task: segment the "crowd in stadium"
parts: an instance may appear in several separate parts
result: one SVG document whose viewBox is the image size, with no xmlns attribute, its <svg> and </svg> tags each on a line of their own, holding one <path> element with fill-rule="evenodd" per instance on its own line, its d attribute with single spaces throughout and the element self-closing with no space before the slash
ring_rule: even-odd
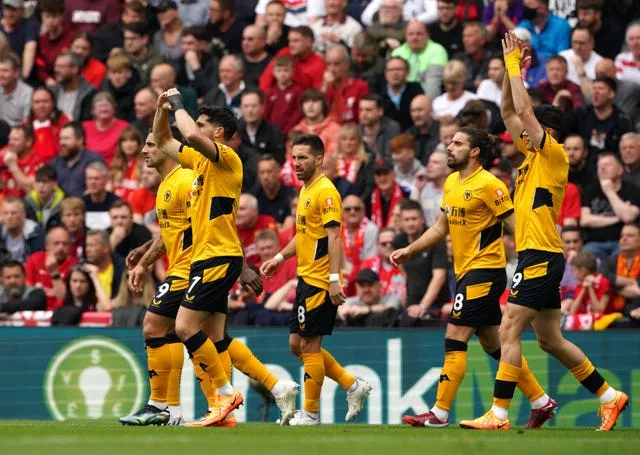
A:
<svg viewBox="0 0 640 455">
<path fill-rule="evenodd" d="M 159 233 L 155 199 L 161 177 L 145 165 L 141 153 L 154 117 L 158 95 L 176 86 L 194 119 L 201 104 L 229 106 L 239 119 L 239 130 L 229 143 L 243 160 L 244 178 L 236 224 L 248 262 L 256 266 L 275 255 L 294 235 L 298 182 L 290 155 L 291 142 L 305 132 L 321 136 L 326 152 L 323 168 L 343 197 L 346 303 L 339 308 L 336 324 L 350 327 L 441 326 L 456 288 L 448 245 L 443 242 L 394 269 L 388 254 L 418 238 L 439 217 L 444 182 L 449 173 L 446 151 L 455 133 L 465 124 L 486 129 L 499 138 L 500 147 L 486 167 L 512 190 L 523 158 L 500 118 L 501 88 L 505 72 L 500 39 L 509 30 L 527 45 L 533 59 L 522 71 L 534 104 L 552 103 L 566 113 L 563 140 L 570 164 L 569 180 L 558 223 L 568 260 L 562 285 L 563 327 L 570 331 L 640 326 L 640 26 L 640 3 L 632 1 L 574 0 L 271 0 L 64 0 L 3 0 L 0 27 L 0 310 L 0 320 L 22 311 L 51 310 L 51 324 L 77 324 L 86 312 L 112 312 L 112 326 L 139 326 L 158 284 L 165 278 L 166 262 L 159 261 L 150 269 L 143 294 L 134 293 L 127 287 L 126 255 Z M 297 283 L 295 257 L 264 281 L 264 293 L 258 296 L 240 289 L 229 296 L 229 324 L 248 326 L 286 326 Z M 513 275 L 517 259 L 513 236 L 504 234 L 508 277 Z"/>
</svg>

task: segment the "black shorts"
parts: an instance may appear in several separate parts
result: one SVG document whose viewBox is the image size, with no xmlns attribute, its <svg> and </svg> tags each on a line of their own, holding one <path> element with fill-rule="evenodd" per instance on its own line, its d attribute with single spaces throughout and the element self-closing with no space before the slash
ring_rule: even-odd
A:
<svg viewBox="0 0 640 455">
<path fill-rule="evenodd" d="M 456 292 L 448 322 L 454 325 L 477 328 L 500 325 L 502 314 L 500 304 L 500 298 L 506 288 L 506 273 L 504 269 L 477 269 L 467 272 L 456 284 Z"/>
<path fill-rule="evenodd" d="M 210 313 L 227 313 L 228 296 L 242 270 L 243 257 L 217 257 L 192 263 L 190 272 L 189 285 L 181 305 L 189 309 L 199 311 L 206 311 Z"/>
<path fill-rule="evenodd" d="M 330 335 L 335 324 L 337 312 L 337 306 L 333 305 L 327 290 L 307 284 L 303 279 L 299 278 L 296 290 L 296 296 L 289 322 L 290 333 L 300 334 L 302 336 Z"/>
<path fill-rule="evenodd" d="M 149 312 L 168 318 L 175 319 L 179 308 L 184 297 L 185 292 L 189 285 L 189 280 L 187 279 L 174 276 L 168 276 L 165 280 L 158 288 L 156 293 L 148 309 Z"/>
<path fill-rule="evenodd" d="M 538 311 L 546 309 L 560 309 L 561 305 L 560 290 L 560 285 L 565 269 L 565 258 L 563 254 L 537 250 L 524 250 L 518 254 L 518 264 L 514 275 L 508 302 L 534 309 Z"/>
</svg>

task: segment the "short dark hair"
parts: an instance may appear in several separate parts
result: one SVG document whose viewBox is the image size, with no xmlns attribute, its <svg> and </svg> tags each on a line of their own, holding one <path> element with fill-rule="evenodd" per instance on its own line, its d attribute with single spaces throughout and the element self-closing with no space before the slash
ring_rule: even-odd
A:
<svg viewBox="0 0 640 455">
<path fill-rule="evenodd" d="M 545 65 L 553 61 L 555 61 L 560 63 L 562 63 L 566 70 L 568 68 L 568 64 L 566 58 L 560 55 L 554 55 L 550 57 L 549 57 Z"/>
<path fill-rule="evenodd" d="M 35 138 L 33 130 L 29 125 L 25 124 L 16 124 L 18 125 L 14 125 L 9 129 L 13 130 L 17 130 L 22 131 L 26 139 L 30 139 L 33 141 Z"/>
<path fill-rule="evenodd" d="M 279 0 L 270 0 L 266 6 L 267 7 L 268 7 L 275 4 L 280 6 L 284 9 L 286 10 L 286 8 L 283 2 Z"/>
<path fill-rule="evenodd" d="M 382 96 L 378 94 L 371 93 L 367 95 L 363 97 L 362 97 L 360 101 L 371 101 L 375 102 L 377 108 L 382 109 L 384 108 L 384 102 Z"/>
<path fill-rule="evenodd" d="M 182 36 L 194 36 L 195 39 L 199 41 L 209 41 L 207 32 L 205 28 L 201 26 L 191 26 L 189 27 L 185 27 L 182 32 Z"/>
<path fill-rule="evenodd" d="M 267 153 L 260 156 L 258 163 L 262 162 L 273 161 L 275 161 L 280 167 L 280 164 L 277 159 L 274 155 L 270 153 Z"/>
<path fill-rule="evenodd" d="M 304 37 L 313 40 L 311 41 L 315 40 L 314 32 L 313 31 L 310 27 L 305 25 L 300 25 L 302 26 L 297 26 L 290 29 L 288 33 L 294 32 L 298 33 Z"/>
<path fill-rule="evenodd" d="M 75 137 L 78 139 L 82 139 L 84 142 L 85 136 L 85 131 L 83 126 L 81 122 L 77 121 L 66 122 L 62 127 L 62 129 L 70 128 L 73 129 Z"/>
<path fill-rule="evenodd" d="M 283 55 L 279 56 L 274 59 L 274 67 L 282 67 L 287 66 L 292 67 L 293 65 L 293 61 L 290 57 Z"/>
<path fill-rule="evenodd" d="M 324 155 L 324 144 L 322 140 L 318 135 L 312 134 L 303 134 L 294 140 L 293 146 L 300 145 L 305 146 L 309 146 L 311 152 L 315 157 L 319 156 Z"/>
<path fill-rule="evenodd" d="M 573 37 L 573 34 L 577 31 L 583 31 L 587 32 L 591 40 L 595 40 L 595 36 L 593 31 L 588 27 L 582 26 L 578 24 L 572 31 L 571 33 L 571 37 Z"/>
<path fill-rule="evenodd" d="M 534 114 L 539 123 L 543 126 L 549 127 L 556 131 L 557 135 L 561 135 L 564 130 L 565 123 L 563 113 L 556 107 L 549 104 L 545 104 L 533 107 Z"/>
<path fill-rule="evenodd" d="M 230 11 L 235 14 L 235 0 L 214 0 L 218 2 L 222 10 L 225 10 Z"/>
<path fill-rule="evenodd" d="M 597 259 L 595 255 L 589 251 L 583 251 L 576 252 L 576 255 L 571 259 L 570 264 L 571 266 L 576 267 L 585 268 L 590 273 L 595 273 L 597 270 Z"/>
<path fill-rule="evenodd" d="M 39 4 L 39 8 L 41 13 L 47 13 L 51 14 L 60 15 L 64 14 L 65 9 L 64 2 L 59 0 L 41 0 Z"/>
<path fill-rule="evenodd" d="M 461 128 L 460 133 L 466 134 L 471 148 L 479 148 L 480 152 L 478 158 L 479 162 L 486 168 L 492 161 L 496 153 L 498 141 L 497 137 L 490 134 L 485 130 L 469 126 Z"/>
<path fill-rule="evenodd" d="M 617 88 L 617 83 L 615 82 L 617 81 L 612 78 L 605 76 L 599 76 L 594 79 L 593 83 L 600 82 L 605 84 L 614 92 L 616 92 Z"/>
<path fill-rule="evenodd" d="M 117 199 L 110 205 L 109 209 L 126 207 L 131 212 L 129 213 L 133 213 L 133 210 L 130 204 L 126 201 L 122 199 Z"/>
<path fill-rule="evenodd" d="M 19 267 L 23 275 L 25 275 L 26 274 L 25 269 L 23 263 L 13 259 L 7 259 L 9 260 L 5 260 L 0 263 L 0 274 L 2 274 L 5 268 L 12 268 Z"/>
<path fill-rule="evenodd" d="M 404 199 L 399 202 L 401 211 L 408 211 L 415 210 L 420 212 L 420 214 L 424 216 L 423 214 L 423 210 L 421 205 L 418 201 L 411 199 L 406 198 L 408 199 Z"/>
<path fill-rule="evenodd" d="M 329 112 L 329 107 L 326 98 L 325 94 L 319 90 L 314 88 L 308 88 L 304 93 L 301 99 L 301 106 L 308 101 L 321 101 L 323 106 L 323 114 L 326 118 Z"/>
<path fill-rule="evenodd" d="M 134 0 L 130 2 L 124 2 L 123 10 L 129 10 L 137 14 L 139 14 L 144 15 L 146 12 L 146 8 L 144 4 L 138 0 Z M 60 1 L 58 0 L 53 0 L 56 1 Z"/>
<path fill-rule="evenodd" d="M 410 67 L 408 61 L 402 57 L 398 56 L 392 56 L 387 60 L 385 64 L 385 68 L 388 63 L 394 60 L 396 60 L 401 61 L 404 65 L 406 70 L 409 71 Z"/>
<path fill-rule="evenodd" d="M 147 25 L 143 22 L 133 22 L 135 23 L 125 24 L 123 26 L 123 30 L 125 31 L 129 31 L 140 36 L 149 36 L 149 31 Z"/>
<path fill-rule="evenodd" d="M 52 181 L 57 181 L 57 172 L 55 168 L 49 164 L 45 164 L 36 170 L 35 175 L 35 181 L 39 182 Z"/>
<path fill-rule="evenodd" d="M 581 240 L 584 240 L 584 235 L 583 231 L 580 227 L 576 226 L 567 226 L 563 227 L 560 234 L 563 235 L 561 234 L 572 232 L 576 232 L 578 233 Z"/>
<path fill-rule="evenodd" d="M 624 166 L 624 165 L 619 155 L 613 152 L 607 151 L 603 151 L 605 152 L 602 152 L 597 155 L 597 159 L 598 161 L 604 158 L 612 157 L 621 167 Z"/>
<path fill-rule="evenodd" d="M 72 41 L 72 43 L 77 40 L 80 39 L 87 41 L 89 44 L 91 49 L 93 49 L 93 38 L 86 32 L 78 32 L 74 37 Z"/>
<path fill-rule="evenodd" d="M 603 11 L 603 4 L 604 4 L 603 0 L 577 0 L 576 5 L 576 10 L 585 9 L 592 9 L 598 11 Z"/>
<path fill-rule="evenodd" d="M 224 139 L 227 140 L 231 139 L 237 130 L 237 119 L 231 110 L 226 107 L 220 107 L 208 105 L 202 105 L 198 110 L 198 115 L 205 115 L 210 123 L 220 126 L 224 129 Z"/>
<path fill-rule="evenodd" d="M 9 63 L 12 67 L 12 68 L 15 72 L 21 68 L 21 61 L 19 56 L 12 52 L 11 52 L 0 58 L 0 63 Z"/>
<path fill-rule="evenodd" d="M 252 94 L 258 96 L 259 100 L 261 104 L 264 103 L 265 98 L 265 94 L 264 93 L 261 89 L 257 88 L 248 88 L 241 94 L 241 99 L 248 95 Z"/>
</svg>

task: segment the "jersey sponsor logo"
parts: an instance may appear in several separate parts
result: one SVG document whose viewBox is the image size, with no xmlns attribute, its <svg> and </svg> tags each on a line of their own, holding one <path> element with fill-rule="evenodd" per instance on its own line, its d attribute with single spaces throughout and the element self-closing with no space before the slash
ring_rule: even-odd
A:
<svg viewBox="0 0 640 455">
<path fill-rule="evenodd" d="M 502 197 L 504 194 L 504 192 L 500 189 L 496 189 L 495 193 L 498 198 Z"/>
<path fill-rule="evenodd" d="M 466 201 L 468 201 L 472 198 L 472 194 L 471 190 L 466 190 L 463 195 L 463 199 Z"/>
<path fill-rule="evenodd" d="M 332 206 L 333 204 L 333 202 L 331 198 L 327 198 L 325 202 L 326 205 L 328 206 Z"/>
<path fill-rule="evenodd" d="M 193 296 L 186 294 L 184 298 L 187 302 L 193 302 L 193 301 L 195 297 L 196 296 Z"/>
<path fill-rule="evenodd" d="M 159 306 L 161 304 L 161 300 L 159 300 L 155 298 L 152 301 L 152 306 Z"/>
</svg>

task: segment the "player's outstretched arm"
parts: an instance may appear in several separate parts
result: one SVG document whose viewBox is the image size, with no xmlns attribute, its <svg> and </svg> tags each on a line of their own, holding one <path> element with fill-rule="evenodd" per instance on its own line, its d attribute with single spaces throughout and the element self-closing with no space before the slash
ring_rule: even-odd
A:
<svg viewBox="0 0 640 455">
<path fill-rule="evenodd" d="M 152 132 L 157 146 L 162 152 L 174 160 L 178 161 L 178 157 L 180 148 L 180 143 L 174 139 L 170 128 L 168 116 L 170 106 L 167 100 L 167 96 L 165 91 L 158 99 L 156 112 L 154 119 Z"/>
<path fill-rule="evenodd" d="M 512 213 L 502 219 L 503 224 L 507 232 L 512 235 L 515 235 L 515 230 L 516 222 L 515 215 Z"/>
<path fill-rule="evenodd" d="M 262 264 L 260 271 L 263 276 L 268 277 L 272 275 L 282 262 L 296 254 L 296 237 L 295 235 L 286 246 L 275 256 Z"/>
<path fill-rule="evenodd" d="M 448 224 L 448 220 L 446 214 L 443 214 L 437 218 L 437 222 L 426 231 L 415 241 L 406 247 L 394 251 L 390 256 L 390 261 L 395 267 L 399 267 L 403 263 L 416 254 L 431 247 L 446 237 L 449 231 Z"/>
<path fill-rule="evenodd" d="M 129 272 L 128 287 L 136 292 L 142 292 L 144 284 L 144 279 L 147 268 L 166 253 L 166 249 L 163 240 L 161 236 L 157 236 L 152 239 L 152 243 L 151 245 L 134 268 Z"/>
<path fill-rule="evenodd" d="M 502 44 L 506 69 L 509 79 L 511 87 L 513 101 L 516 113 L 533 144 L 540 146 L 544 136 L 544 131 L 534 114 L 533 107 L 529 96 L 521 76 L 521 62 L 527 57 L 525 53 L 520 50 L 520 41 L 513 33 L 509 32 L 503 37 Z M 514 141 L 518 139 L 515 136 Z"/>
<path fill-rule="evenodd" d="M 511 84 L 508 73 L 505 70 L 505 74 L 502 87 L 501 104 L 500 108 L 502 117 L 506 127 L 514 142 L 515 143 L 520 136 L 523 130 L 522 124 L 516 113 L 512 95 Z"/>
</svg>

